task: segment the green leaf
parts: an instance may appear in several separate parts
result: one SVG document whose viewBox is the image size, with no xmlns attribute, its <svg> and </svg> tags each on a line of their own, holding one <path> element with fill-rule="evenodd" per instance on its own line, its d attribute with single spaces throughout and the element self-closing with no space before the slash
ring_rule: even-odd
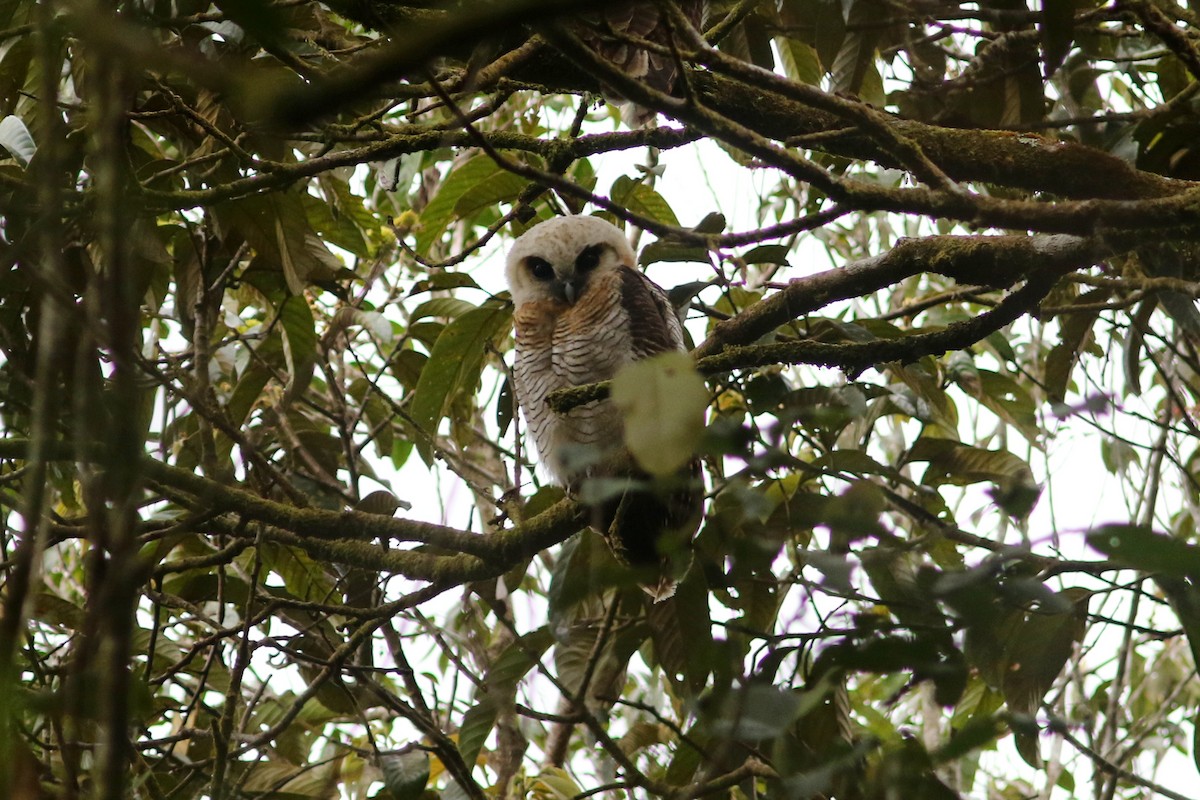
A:
<svg viewBox="0 0 1200 800">
<path fill-rule="evenodd" d="M 436 193 L 421 213 L 419 226 L 416 232 L 416 251 L 422 254 L 428 254 L 434 243 L 439 240 L 453 221 L 459 217 L 458 210 L 461 202 L 464 208 L 478 208 L 468 199 L 476 188 L 502 172 L 500 167 L 485 153 L 473 157 L 448 173 L 442 181 Z"/>
<path fill-rule="evenodd" d="M 872 52 L 871 59 L 865 66 L 861 83 L 857 93 L 863 102 L 878 107 L 883 107 L 887 102 L 885 89 L 883 81 L 883 76 L 874 62 L 877 54 Z"/>
<path fill-rule="evenodd" d="M 631 756 L 639 751 L 658 744 L 664 744 L 673 741 L 674 736 L 670 728 L 666 724 L 645 721 L 641 721 L 634 724 L 618 741 L 618 745 L 626 756 Z"/>
<path fill-rule="evenodd" d="M 673 474 L 692 458 L 704 430 L 704 413 L 709 401 L 709 393 L 689 356 L 681 352 L 668 352 L 628 365 L 617 373 L 612 382 L 612 399 L 624 419 L 626 443 L 638 464 L 653 476 L 665 476 Z"/>
<path fill-rule="evenodd" d="M 80 630 L 84 624 L 85 614 L 83 609 L 48 591 L 43 591 L 33 596 L 34 600 L 29 613 L 32 618 L 56 627 L 62 630 Z"/>
<path fill-rule="evenodd" d="M 668 240 L 658 240 L 647 245 L 642 249 L 638 257 L 638 264 L 644 266 L 654 263 L 663 262 L 709 263 L 709 251 L 705 248 L 700 246 L 683 244 Z"/>
<path fill-rule="evenodd" d="M 334 324 L 348 328 L 352 326 L 357 326 L 367 331 L 374 337 L 384 344 L 391 344 L 396 338 L 396 329 L 391 322 L 382 313 L 344 306 L 338 310 L 334 320 Z"/>
<path fill-rule="evenodd" d="M 866 0 L 847 0 L 844 6 L 849 9 L 847 29 L 837 53 L 830 66 L 832 91 L 857 95 L 870 102 L 863 90 L 866 76 L 874 71 L 875 44 L 880 37 L 878 29 L 861 27 L 870 22 L 867 18 L 871 10 L 878 14 L 881 10 Z"/>
<path fill-rule="evenodd" d="M 515 399 L 511 379 L 506 377 L 502 384 L 498 393 L 495 414 L 496 423 L 499 434 L 502 438 L 506 434 L 515 416 Z"/>
<path fill-rule="evenodd" d="M 934 764 L 954 763 L 964 758 L 974 751 L 984 748 L 996 740 L 1003 731 L 1002 723 L 994 714 L 985 714 L 971 718 L 960 730 L 956 731 L 947 743 L 931 754 Z"/>
<path fill-rule="evenodd" d="M 284 357 L 288 372 L 286 391 L 287 397 L 293 398 L 303 393 L 311 382 L 316 358 L 317 338 L 314 317 L 306 299 L 302 294 L 294 294 L 284 301 L 279 310 L 279 316 L 282 327 L 282 340 Z"/>
<path fill-rule="evenodd" d="M 964 653 L 972 667 L 976 669 L 986 685 L 997 689 L 1002 686 L 1008 664 L 1006 652 L 1007 643 L 1011 641 L 1024 621 L 1024 614 L 1019 610 L 1010 610 L 997 617 L 987 614 L 995 612 L 994 599 L 988 594 L 980 604 L 982 609 L 980 621 L 968 625 L 964 642 Z"/>
<path fill-rule="evenodd" d="M 232 394 L 226 405 L 226 412 L 233 424 L 240 426 L 245 425 L 254 406 L 262 397 L 262 391 L 272 377 L 271 371 L 256 363 L 252 363 L 245 373 L 240 376 Z M 254 350 L 256 355 L 277 355 L 281 353 L 281 348 L 278 343 L 278 339 L 269 339 Z M 268 359 L 267 364 L 274 363 Z"/>
<path fill-rule="evenodd" d="M 337 213 L 337 206 L 323 199 L 306 193 L 300 197 L 306 211 L 307 217 L 314 230 L 321 236 L 322 240 L 362 258 L 370 257 L 370 249 L 354 216 L 348 213 Z M 344 203 L 356 203 L 361 211 L 362 200 L 355 197 L 348 191 L 342 190 L 336 196 Z"/>
<path fill-rule="evenodd" d="M 506 304 L 490 303 L 466 312 L 445 327 L 435 343 L 428 361 L 422 370 L 415 390 L 410 413 L 414 423 L 431 436 L 436 435 L 438 426 L 456 399 L 465 394 L 473 394 L 478 383 L 488 346 L 509 323 L 512 309 Z M 432 463 L 432 453 L 428 440 L 417 441 L 418 450 L 426 464 Z"/>
<path fill-rule="evenodd" d="M 6 51 L 0 59 L 0 111 L 10 111 L 18 107 L 22 91 L 30 88 L 32 82 L 39 78 L 41 58 L 37 56 L 40 43 L 36 36 L 17 36 L 9 41 Z M 10 28 L 11 11 L 21 4 L 10 1 L 0 5 L 0 28 L 5 29 Z"/>
<path fill-rule="evenodd" d="M 474 765 L 483 746 L 498 718 L 500 710 L 500 705 L 496 697 L 485 694 L 478 702 L 465 713 L 459 730 L 458 747 L 464 761 L 469 768 Z"/>
<path fill-rule="evenodd" d="M 543 626 L 521 636 L 507 647 L 491 666 L 485 678 L 485 684 L 489 693 L 506 695 L 511 693 L 520 681 L 538 662 L 542 655 L 554 641 L 553 633 L 548 626 Z"/>
<path fill-rule="evenodd" d="M 719 212 L 709 212 L 692 228 L 696 233 L 719 234 L 723 232 L 727 226 L 727 221 L 725 216 Z"/>
<path fill-rule="evenodd" d="M 581 158 L 573 163 L 568 172 L 569 177 L 579 186 L 591 192 L 595 187 L 597 182 L 595 168 L 587 158 Z M 571 212 L 576 214 L 581 213 L 578 209 Z"/>
<path fill-rule="evenodd" d="M 581 796 L 584 792 L 565 770 L 557 767 L 549 766 L 543 769 L 533 781 L 531 797 L 536 797 L 542 800 L 572 800 Z"/>
<path fill-rule="evenodd" d="M 538 661 L 555 639 L 548 626 L 543 626 L 510 643 L 492 665 L 484 679 L 478 701 L 464 716 L 460 729 L 458 745 L 464 760 L 469 766 L 474 764 L 502 709 L 511 704 L 517 685 L 524 676 Z"/>
<path fill-rule="evenodd" d="M 263 565 L 281 578 L 287 591 L 292 596 L 309 602 L 327 602 L 329 597 L 334 594 L 334 582 L 325 565 L 316 561 L 300 549 L 271 542 L 264 542 L 259 548 Z"/>
<path fill-rule="evenodd" d="M 833 541 L 848 547 L 849 543 L 867 538 L 877 538 L 884 541 L 887 537 L 887 530 L 880 521 L 880 517 L 888 509 L 884 493 L 874 482 L 867 480 L 854 481 L 840 496 L 830 497 L 823 507 L 820 522 L 828 526 L 833 534 Z M 844 451 L 850 453 L 858 451 Z"/>
<path fill-rule="evenodd" d="M 813 461 L 813 466 L 833 472 L 851 473 L 858 475 L 872 474 L 881 475 L 895 475 L 895 470 L 880 463 L 861 450 L 851 449 L 839 449 L 830 452 Z"/>
<path fill-rule="evenodd" d="M 1005 652 L 1007 662 L 1002 687 L 1008 706 L 1014 711 L 1033 714 L 1070 657 L 1076 644 L 1082 640 L 1087 628 L 1087 607 L 1091 592 L 1081 588 L 1068 588 L 1060 596 L 1070 604 L 1068 610 L 1058 613 L 1032 613 L 1014 630 Z"/>
<path fill-rule="evenodd" d="M 914 555 L 886 545 L 861 550 L 861 562 L 880 599 L 901 622 L 913 628 L 935 629 L 946 625 L 946 618 L 935 597 L 918 580 L 919 570 Z"/>
<path fill-rule="evenodd" d="M 1044 75 L 1048 77 L 1054 73 L 1063 62 L 1070 50 L 1074 39 L 1074 22 L 1075 0 L 1041 0 L 1042 14 L 1038 26 L 1041 37 L 1044 56 Z"/>
<path fill-rule="evenodd" d="M 323 763 L 304 768 L 279 760 L 268 760 L 257 762 L 234 761 L 231 777 L 243 796 L 268 797 L 274 800 L 318 800 L 329 796 L 329 786 L 336 785 L 341 758 L 336 758 Z"/>
<path fill-rule="evenodd" d="M 660 194 L 644 183 L 626 176 L 620 176 L 614 182 L 610 191 L 610 197 L 612 201 L 634 213 L 647 217 L 656 221 L 674 226 L 679 226 L 678 219 L 668 203 Z"/>
<path fill-rule="evenodd" d="M 414 749 L 403 753 L 389 753 L 380 755 L 379 764 L 383 775 L 384 783 L 393 800 L 416 800 L 423 795 L 430 773 L 430 756 L 425 750 Z"/>
<path fill-rule="evenodd" d="M 0 145 L 12 155 L 22 167 L 28 167 L 36 152 L 37 148 L 32 136 L 22 120 L 18 117 L 10 115 L 0 121 Z"/>
<path fill-rule="evenodd" d="M 1126 441 L 1119 438 L 1106 436 L 1100 443 L 1102 461 L 1109 474 L 1126 476 L 1131 466 L 1140 467 L 1141 461 L 1138 450 Z"/>
<path fill-rule="evenodd" d="M 454 271 L 440 270 L 415 283 L 408 293 L 410 297 L 417 294 L 430 291 L 464 288 L 480 289 L 477 283 L 468 273 Z"/>
<path fill-rule="evenodd" d="M 963 387 L 978 400 L 1002 419 L 1015 427 L 1029 443 L 1039 447 L 1042 434 L 1036 412 L 1036 403 L 1025 387 L 1005 375 L 987 370 L 977 370 L 978 391 L 974 391 L 969 385 Z"/>
<path fill-rule="evenodd" d="M 1068 391 L 1071 373 L 1079 359 L 1079 354 L 1092 338 L 1092 328 L 1099 316 L 1099 311 L 1087 308 L 1107 300 L 1111 295 L 1111 289 L 1098 289 L 1081 294 L 1068 306 L 1082 306 L 1084 310 L 1064 314 L 1059 318 L 1060 340 L 1047 355 L 1044 366 L 1044 380 L 1048 395 L 1054 400 L 1062 403 Z"/>
<path fill-rule="evenodd" d="M 1200 577 L 1200 548 L 1168 535 L 1156 532 L 1147 527 L 1132 525 L 1111 524 L 1099 527 L 1088 532 L 1087 541 L 1090 546 L 1127 567 L 1153 573 L 1160 573 L 1176 577 Z"/>
<path fill-rule="evenodd" d="M 1017 484 L 1033 485 L 1032 472 L 1026 462 L 1008 451 L 992 451 L 966 445 L 950 440 L 922 436 L 912 447 L 907 458 L 908 462 L 928 461 L 929 466 L 921 482 L 934 487 L 943 484 L 964 485 L 987 481 L 1000 485 Z"/>
<path fill-rule="evenodd" d="M 696 772 L 709 757 L 706 749 L 710 738 L 707 733 L 707 726 L 702 723 L 696 723 L 687 732 L 676 749 L 670 763 L 667 767 L 665 779 L 668 784 L 674 786 L 681 786 L 691 781 Z"/>
<path fill-rule="evenodd" d="M 629 569 L 619 564 L 599 534 L 588 528 L 565 543 L 554 566 L 547 597 L 549 619 L 556 629 L 564 628 L 575 619 L 577 606 L 589 598 L 628 581 Z"/>
<path fill-rule="evenodd" d="M 786 265 L 790 248 L 785 245 L 761 245 L 753 248 L 740 256 L 743 261 L 748 264 L 757 264 L 764 263 L 771 264 Z"/>
<path fill-rule="evenodd" d="M 410 317 L 410 325 L 420 320 L 430 318 L 446 318 L 452 320 L 478 307 L 467 301 L 456 297 L 435 297 L 419 305 L 412 313 Z"/>
<path fill-rule="evenodd" d="M 898 406 L 906 400 L 913 406 L 911 415 L 919 419 L 935 422 L 946 438 L 957 438 L 958 412 L 954 402 L 931 372 L 933 365 L 926 362 L 919 362 L 901 367 L 895 371 L 896 376 L 912 391 L 911 399 L 900 392 L 894 392 L 893 399 Z M 899 331 L 893 332 L 884 327 L 864 324 L 872 334 L 881 338 L 891 338 L 895 335 L 899 335 Z M 850 328 L 845 332 L 852 335 L 855 329 Z"/>
<path fill-rule="evenodd" d="M 303 202 L 296 192 L 278 192 L 268 195 L 254 195 L 218 204 L 214 209 L 221 224 L 244 238 L 256 253 L 255 266 L 244 275 L 245 279 L 269 297 L 273 294 L 267 282 L 253 276 L 254 271 L 264 271 L 275 277 L 282 276 L 290 293 L 299 296 L 311 281 L 334 277 L 342 267 L 341 262 L 331 253 L 309 225 Z"/>
<path fill-rule="evenodd" d="M 707 684 L 714 667 L 714 646 L 708 589 L 702 569 L 691 569 L 677 587 L 674 595 L 666 600 L 652 604 L 647 612 L 656 658 L 681 696 L 697 696 Z"/>
<path fill-rule="evenodd" d="M 1043 765 L 1039 745 L 1039 728 L 1036 720 L 1032 715 L 1016 714 L 1010 718 L 1010 724 L 1013 730 L 1015 747 L 1021 757 L 1027 764 L 1035 769 L 1041 769 Z"/>
<path fill-rule="evenodd" d="M 466 219 L 483 209 L 492 209 L 500 203 L 515 200 L 528 184 L 526 179 L 511 172 L 500 171 L 482 180 L 459 197 L 454 207 L 454 217 L 461 219 Z"/>
<path fill-rule="evenodd" d="M 784 690 L 774 686 L 751 683 L 725 695 L 713 710 L 709 712 L 712 716 L 712 730 L 717 735 L 734 739 L 743 739 L 759 741 L 775 738 L 786 732 L 800 711 L 802 699 L 798 693 Z"/>
</svg>

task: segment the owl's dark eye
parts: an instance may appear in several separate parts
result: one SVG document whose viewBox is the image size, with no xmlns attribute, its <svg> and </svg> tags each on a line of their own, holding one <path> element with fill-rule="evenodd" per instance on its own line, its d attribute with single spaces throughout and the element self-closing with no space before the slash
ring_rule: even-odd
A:
<svg viewBox="0 0 1200 800">
<path fill-rule="evenodd" d="M 538 257 L 530 257 L 525 260 L 531 274 L 538 280 L 545 281 L 553 279 L 554 275 L 554 271 L 548 261 Z"/>
<path fill-rule="evenodd" d="M 603 245 L 598 244 L 584 248 L 577 257 L 575 263 L 576 270 L 579 272 L 584 272 L 592 269 L 598 266 Z"/>
</svg>

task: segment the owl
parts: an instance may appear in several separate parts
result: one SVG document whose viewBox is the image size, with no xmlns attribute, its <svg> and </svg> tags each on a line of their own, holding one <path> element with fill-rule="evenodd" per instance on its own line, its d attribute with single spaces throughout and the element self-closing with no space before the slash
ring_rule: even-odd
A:
<svg viewBox="0 0 1200 800">
<path fill-rule="evenodd" d="M 650 574 L 647 590 L 656 600 L 671 596 L 675 584 L 660 551 L 662 537 L 689 538 L 699 523 L 704 497 L 698 460 L 672 481 L 652 481 L 625 450 L 621 412 L 607 399 L 593 401 L 558 414 L 547 405 L 547 397 L 556 390 L 608 380 L 627 364 L 667 351 L 686 350 L 683 329 L 665 292 L 635 268 L 635 256 L 622 231 L 596 217 L 568 216 L 548 220 L 533 227 L 517 240 L 507 256 L 506 275 L 513 302 L 516 354 L 513 378 L 517 399 L 533 435 L 540 462 L 556 481 L 576 495 L 592 480 L 593 526 L 604 536 L 619 559 Z"/>
</svg>

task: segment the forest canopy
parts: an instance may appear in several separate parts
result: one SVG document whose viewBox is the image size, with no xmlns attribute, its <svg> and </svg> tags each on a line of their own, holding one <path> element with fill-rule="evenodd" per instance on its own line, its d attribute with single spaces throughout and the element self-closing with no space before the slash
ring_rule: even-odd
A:
<svg viewBox="0 0 1200 800">
<path fill-rule="evenodd" d="M 11 0 L 0 6 L 0 784 L 13 798 L 723 798 L 1194 797 L 1199 624 L 1200 183 L 1200 10 L 1190 1 L 713 0 L 709 2 L 285 0 Z M 587 505 L 546 478 L 513 398 L 512 304 L 500 278 L 503 250 L 535 223 L 564 214 L 598 215 L 620 227 L 683 315 L 692 346 L 685 372 L 706 387 L 704 428 L 672 425 L 674 386 L 661 374 L 632 382 L 649 396 L 626 422 L 647 447 L 701 459 L 706 508 L 675 597 L 654 604 L 592 529 Z M 682 163 L 703 164 L 713 191 L 680 197 Z M 609 395 L 603 382 L 551 397 L 557 412 Z"/>
</svg>

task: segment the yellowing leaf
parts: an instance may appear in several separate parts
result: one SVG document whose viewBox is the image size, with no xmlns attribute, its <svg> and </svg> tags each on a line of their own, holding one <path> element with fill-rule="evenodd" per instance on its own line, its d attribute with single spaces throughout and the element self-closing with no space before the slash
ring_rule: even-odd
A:
<svg viewBox="0 0 1200 800">
<path fill-rule="evenodd" d="M 540 799 L 551 800 L 568 800 L 579 796 L 583 790 L 577 785 L 567 772 L 558 767 L 547 767 L 537 777 L 533 787 L 533 796 Z"/>
<path fill-rule="evenodd" d="M 639 466 L 654 476 L 669 475 L 677 471 L 692 457 L 704 427 L 703 415 L 709 401 L 708 391 L 689 357 L 681 352 L 668 352 L 630 365 L 618 372 L 612 382 L 611 392 L 612 400 L 620 410 L 624 419 L 626 444 Z"/>
<path fill-rule="evenodd" d="M 778 37 L 776 41 L 785 73 L 791 78 L 799 82 L 814 85 L 818 84 L 823 76 L 824 71 L 818 54 L 815 48 L 804 42 L 792 38 Z"/>
</svg>

